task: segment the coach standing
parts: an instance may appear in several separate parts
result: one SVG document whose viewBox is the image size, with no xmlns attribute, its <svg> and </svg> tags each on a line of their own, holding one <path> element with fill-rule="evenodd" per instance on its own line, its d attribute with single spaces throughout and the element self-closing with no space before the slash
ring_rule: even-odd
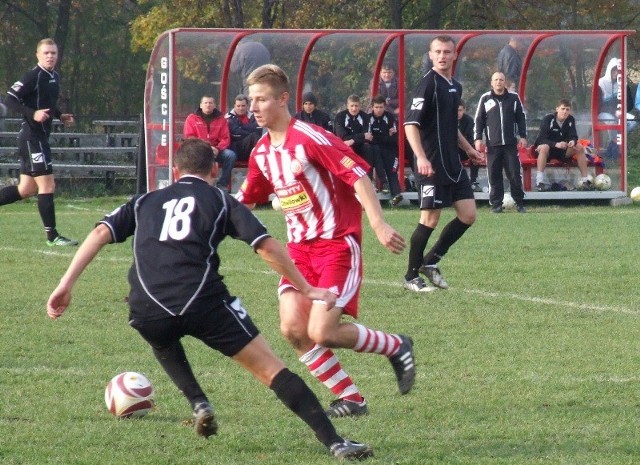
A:
<svg viewBox="0 0 640 465">
<path fill-rule="evenodd" d="M 491 90 L 482 95 L 478 104 L 475 117 L 475 146 L 479 152 L 482 148 L 484 134 L 487 148 L 487 166 L 490 191 L 489 198 L 493 213 L 501 213 L 503 209 L 504 186 L 502 176 L 504 169 L 510 184 L 511 195 L 516 203 L 518 212 L 525 213 L 526 209 L 523 204 L 524 196 L 521 173 L 521 167 L 518 155 L 518 146 L 526 146 L 526 120 L 522 104 L 517 93 L 508 91 L 505 84 L 505 75 L 501 72 L 495 72 L 491 79 Z"/>
<path fill-rule="evenodd" d="M 24 75 L 20 81 L 15 82 L 8 91 L 7 106 L 14 112 L 19 113 L 24 117 L 18 137 L 18 148 L 20 159 L 20 178 L 18 186 L 8 186 L 0 190 L 0 206 L 12 203 L 38 194 L 38 208 L 46 233 L 48 246 L 75 246 L 79 242 L 61 236 L 56 229 L 54 198 L 55 184 L 52 168 L 52 158 L 49 142 L 53 118 L 59 118 L 67 127 L 74 123 L 73 114 L 62 114 L 57 105 L 60 87 L 60 77 L 55 68 L 58 58 L 58 49 L 56 44 L 51 38 L 40 40 L 35 53 L 39 63 Z"/>
</svg>

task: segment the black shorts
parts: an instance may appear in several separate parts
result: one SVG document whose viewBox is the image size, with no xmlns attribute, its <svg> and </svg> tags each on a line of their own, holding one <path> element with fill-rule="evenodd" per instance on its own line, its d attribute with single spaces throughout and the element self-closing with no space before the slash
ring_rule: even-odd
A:
<svg viewBox="0 0 640 465">
<path fill-rule="evenodd" d="M 418 184 L 419 206 L 421 210 L 430 209 L 439 209 L 452 206 L 454 202 L 466 199 L 475 199 L 473 190 L 468 176 L 466 171 L 462 171 L 459 182 L 443 185 L 436 185 L 426 180 L 422 181 Z"/>
<path fill-rule="evenodd" d="M 159 349 L 174 344 L 187 335 L 197 338 L 213 349 L 229 357 L 234 356 L 259 335 L 259 331 L 237 297 L 230 297 L 214 308 L 188 311 L 184 315 L 149 321 L 130 320 L 130 324 L 152 347 Z"/>
<path fill-rule="evenodd" d="M 18 138 L 18 148 L 20 159 L 20 173 L 26 175 L 34 177 L 52 174 L 52 158 L 50 146 L 47 138 L 33 136 L 29 138 Z"/>
<path fill-rule="evenodd" d="M 555 160 L 564 161 L 571 156 L 567 157 L 567 150 L 565 149 L 558 148 L 554 146 L 550 146 L 549 151 L 548 160 L 557 159 Z M 537 148 L 537 146 L 535 151 L 536 155 L 536 159 L 538 155 Z"/>
</svg>

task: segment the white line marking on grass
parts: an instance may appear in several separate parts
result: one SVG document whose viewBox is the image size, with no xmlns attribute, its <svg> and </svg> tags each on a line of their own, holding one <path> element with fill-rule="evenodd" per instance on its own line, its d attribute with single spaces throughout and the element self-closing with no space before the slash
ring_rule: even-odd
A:
<svg viewBox="0 0 640 465">
<path fill-rule="evenodd" d="M 544 305 L 549 305 L 588 311 L 603 313 L 614 313 L 640 316 L 640 310 L 617 306 L 587 304 L 578 302 L 564 301 L 553 299 L 509 293 L 497 292 L 475 289 L 463 289 L 455 287 L 446 292 L 458 291 L 490 298 L 503 299 L 508 299 L 534 303 Z M 0 251 L 21 252 L 30 252 L 44 255 L 62 257 L 72 258 L 75 253 L 75 248 L 66 253 L 49 250 L 27 250 L 15 247 L 0 247 Z M 257 270 L 259 269 L 231 268 L 223 266 L 221 268 L 221 273 L 233 272 L 267 274 L 276 274 L 270 269 Z M 381 285 L 402 290 L 400 282 L 384 280 L 377 280 L 363 279 L 364 284 L 380 286 Z M 107 257 L 99 255 L 94 260 L 98 261 L 131 263 L 132 258 L 128 257 Z"/>
<path fill-rule="evenodd" d="M 605 313 L 616 313 L 640 316 L 640 310 L 623 307 L 615 306 L 587 304 L 583 303 L 567 301 L 509 293 L 499 292 L 494 292 L 476 289 L 464 289 L 453 287 L 444 292 L 458 291 L 490 298 L 503 299 L 507 299 L 535 303 L 543 305 L 548 305 L 572 308 L 582 310 Z M 377 280 L 369 280 L 365 279 L 363 283 L 377 286 L 381 285 L 400 288 L 400 282 Z"/>
<path fill-rule="evenodd" d="M 66 374 L 70 375 L 81 376 L 86 375 L 86 371 L 78 368 L 56 368 L 44 366 L 35 366 L 33 367 L 7 367 L 0 369 L 0 371 L 16 375 L 24 375 L 45 373 Z"/>
<path fill-rule="evenodd" d="M 509 298 L 514 300 L 518 300 L 546 305 L 562 306 L 582 310 L 586 310 L 598 312 L 608 312 L 621 313 L 633 315 L 639 315 L 640 311 L 622 307 L 598 305 L 579 303 L 567 301 L 561 301 L 548 298 L 533 297 L 509 293 L 503 293 L 491 292 L 482 290 L 464 289 L 463 292 L 470 293 L 487 297 Z"/>
<path fill-rule="evenodd" d="M 35 249 L 26 249 L 14 247 L 0 247 L 0 251 L 28 253 L 29 252 L 35 254 L 49 256 L 65 258 L 71 259 L 74 255 L 77 248 L 69 247 L 67 253 L 53 250 L 41 249 L 43 250 Z M 123 257 L 107 257 L 103 255 L 95 258 L 94 261 L 122 262 L 131 263 L 133 258 Z"/>
</svg>

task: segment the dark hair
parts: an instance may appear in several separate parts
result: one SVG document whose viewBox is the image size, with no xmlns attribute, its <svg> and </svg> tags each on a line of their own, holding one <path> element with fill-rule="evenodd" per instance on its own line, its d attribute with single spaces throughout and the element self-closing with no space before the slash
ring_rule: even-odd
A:
<svg viewBox="0 0 640 465">
<path fill-rule="evenodd" d="M 235 97 L 235 101 L 239 101 L 242 100 L 249 104 L 249 98 L 244 94 L 239 94 Z"/>
<path fill-rule="evenodd" d="M 466 109 L 466 104 L 464 100 L 462 99 L 460 99 L 459 104 L 459 106 L 461 106 Z"/>
<path fill-rule="evenodd" d="M 565 106 L 569 108 L 571 108 L 572 107 L 570 99 L 562 98 L 560 99 L 559 99 L 557 107 L 558 106 Z"/>
<path fill-rule="evenodd" d="M 455 40 L 451 37 L 452 36 L 442 34 L 444 35 L 439 35 L 433 38 L 430 43 L 429 49 L 430 51 L 431 45 L 434 41 L 438 41 L 444 43 L 450 42 L 453 43 L 455 50 L 456 44 Z"/>
<path fill-rule="evenodd" d="M 382 95 L 379 94 L 374 97 L 373 98 L 371 102 L 372 105 L 377 104 L 386 104 L 386 98 Z"/>
<path fill-rule="evenodd" d="M 178 149 L 174 158 L 174 164 L 181 173 L 206 176 L 210 174 L 212 170 L 214 162 L 214 154 L 211 145 L 207 142 L 199 138 L 191 137 L 184 140 Z"/>
<path fill-rule="evenodd" d="M 302 102 L 303 104 L 307 102 L 309 102 L 317 106 L 318 102 L 317 97 L 311 92 L 307 92 L 303 94 L 302 98 Z"/>
</svg>

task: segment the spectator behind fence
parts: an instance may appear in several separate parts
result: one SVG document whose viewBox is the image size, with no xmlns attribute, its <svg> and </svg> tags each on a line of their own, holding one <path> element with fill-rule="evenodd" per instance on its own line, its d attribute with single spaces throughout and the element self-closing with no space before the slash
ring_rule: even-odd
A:
<svg viewBox="0 0 640 465">
<path fill-rule="evenodd" d="M 230 136 L 229 127 L 226 120 L 221 112 L 217 109 L 215 100 L 212 96 L 204 95 L 201 99 L 199 109 L 186 118 L 184 126 L 184 138 L 195 137 L 209 142 L 213 149 L 215 160 L 221 167 L 221 172 L 216 186 L 228 193 L 232 170 L 236 160 L 236 153 L 229 149 L 230 143 Z"/>
<path fill-rule="evenodd" d="M 296 113 L 294 117 L 302 121 L 320 126 L 329 131 L 333 132 L 333 123 L 330 116 L 325 112 L 317 109 L 318 101 L 317 97 L 311 92 L 307 92 L 303 94 L 303 108 L 300 112 Z"/>
<path fill-rule="evenodd" d="M 262 134 L 262 130 L 258 125 L 253 114 L 248 111 L 249 107 L 249 98 L 244 94 L 238 94 L 235 99 L 234 108 L 225 114 L 230 132 L 231 144 L 231 149 L 235 152 L 237 161 L 247 161 L 251 151 Z"/>
<path fill-rule="evenodd" d="M 458 108 L 458 129 L 470 145 L 474 145 L 474 119 L 470 115 L 466 113 L 466 103 L 461 99 Z M 470 175 L 470 179 L 472 186 L 473 192 L 481 192 L 482 190 L 477 180 L 479 172 L 479 165 L 473 163 L 469 163 Z M 458 150 L 461 160 L 465 161 L 470 159 L 467 154 L 460 146 Z"/>
<path fill-rule="evenodd" d="M 78 242 L 60 235 L 57 231 L 54 198 L 55 184 L 51 151 L 49 141 L 53 118 L 58 118 L 67 126 L 74 124 L 74 116 L 69 113 L 62 113 L 58 106 L 58 100 L 60 88 L 60 77 L 55 68 L 58 58 L 58 47 L 52 38 L 42 39 L 37 45 L 36 56 L 39 62 L 7 91 L 6 105 L 14 112 L 22 115 L 23 120 L 17 141 L 20 161 L 20 178 L 18 186 L 7 186 L 0 190 L 0 206 L 10 204 L 37 195 L 37 205 L 47 238 L 47 246 L 77 246 Z"/>
<path fill-rule="evenodd" d="M 548 159 L 555 159 L 565 161 L 575 158 L 582 177 L 578 187 L 585 191 L 593 189 L 592 176 L 588 176 L 588 163 L 584 147 L 578 143 L 578 138 L 575 119 L 571 114 L 571 102 L 567 99 L 560 99 L 554 113 L 546 115 L 541 122 L 540 129 L 534 147 L 537 153 L 537 164 L 536 185 L 538 191 L 549 191 L 551 187 L 549 180 L 545 176 L 544 172 Z"/>
<path fill-rule="evenodd" d="M 373 169 L 380 180 L 386 179 L 384 172 L 384 167 L 380 156 L 374 156 L 370 143 L 374 139 L 369 129 L 369 119 L 367 114 L 361 110 L 361 104 L 360 99 L 357 95 L 351 94 L 347 100 L 347 109 L 340 112 L 336 115 L 334 122 L 334 129 L 337 136 L 339 137 L 359 155 L 364 158 L 371 168 L 368 174 L 371 180 L 373 177 Z"/>
<path fill-rule="evenodd" d="M 384 96 L 385 102 L 385 110 L 397 114 L 399 106 L 399 85 L 398 80 L 395 74 L 395 71 L 391 64 L 385 62 L 382 66 L 380 73 L 380 78 L 378 84 L 378 95 Z"/>
<path fill-rule="evenodd" d="M 246 83 L 246 79 L 253 70 L 260 66 L 271 62 L 271 56 L 269 51 L 265 45 L 259 42 L 253 41 L 244 41 L 238 45 L 235 51 L 230 64 L 230 71 L 237 74 L 240 77 L 241 85 L 238 92 L 248 96 L 248 88 Z"/>
<path fill-rule="evenodd" d="M 383 193 L 391 193 L 390 205 L 397 206 L 403 199 L 401 193 L 401 189 L 398 177 L 398 146 L 397 121 L 394 115 L 389 111 L 385 110 L 386 98 L 382 95 L 378 95 L 372 99 L 372 111 L 369 115 L 369 129 L 373 136 L 371 144 L 372 153 L 374 157 L 379 157 L 383 163 L 385 178 L 387 182 L 383 187 Z"/>
<path fill-rule="evenodd" d="M 515 37 L 511 37 L 508 43 L 502 48 L 497 57 L 497 69 L 505 75 L 506 85 L 508 90 L 517 90 L 522 72 L 522 59 L 520 55 L 520 51 L 522 47 L 521 39 Z"/>
<path fill-rule="evenodd" d="M 485 140 L 487 151 L 487 168 L 489 180 L 489 201 L 493 213 L 502 213 L 504 195 L 503 172 L 505 172 L 510 185 L 510 191 L 519 213 L 525 213 L 524 198 L 518 147 L 526 147 L 526 120 L 522 104 L 517 93 L 508 91 L 506 87 L 505 75 L 501 72 L 494 72 L 491 78 L 491 90 L 482 95 L 479 101 L 475 118 L 475 144 L 476 150 L 481 151 L 483 147 L 483 135 Z"/>
<path fill-rule="evenodd" d="M 598 80 L 599 94 L 599 109 L 598 120 L 606 124 L 616 124 L 621 116 L 621 111 L 619 105 L 623 104 L 620 98 L 620 86 L 618 79 L 620 74 L 621 60 L 614 57 L 609 62 L 603 76 Z M 632 130 L 638 125 L 634 114 L 630 113 L 634 105 L 633 98 L 630 98 L 633 92 L 627 78 L 626 91 L 626 101 L 627 111 L 626 115 L 628 132 Z M 615 135 L 610 133 L 610 141 L 614 141 Z"/>
</svg>

